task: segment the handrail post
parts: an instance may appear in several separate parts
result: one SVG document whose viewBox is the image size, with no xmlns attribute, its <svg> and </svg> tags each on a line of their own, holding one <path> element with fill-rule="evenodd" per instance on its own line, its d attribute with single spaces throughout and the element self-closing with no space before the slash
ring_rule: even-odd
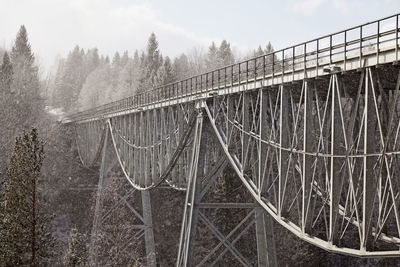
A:
<svg viewBox="0 0 400 267">
<path fill-rule="evenodd" d="M 360 28 L 360 38 L 359 53 L 359 66 L 361 70 L 362 67 L 362 39 L 363 41 L 362 34 L 362 25 Z"/>
<path fill-rule="evenodd" d="M 263 79 L 265 79 L 266 73 L 266 56 L 263 56 Z"/>
<path fill-rule="evenodd" d="M 399 15 L 397 15 L 396 18 L 396 44 L 395 51 L 396 57 L 396 61 L 398 61 L 398 45 L 399 47 L 398 41 L 399 23 Z"/>
<path fill-rule="evenodd" d="M 329 36 L 330 41 L 329 56 L 329 62 L 331 66 L 332 63 L 332 35 Z"/>
<path fill-rule="evenodd" d="M 218 89 L 220 89 L 220 69 L 218 69 L 217 73 L 218 77 L 217 82 L 218 80 Z"/>
<path fill-rule="evenodd" d="M 379 62 L 379 50 L 380 34 L 380 21 L 378 21 L 377 24 L 377 42 L 376 57 L 376 63 L 378 66 Z"/>
<path fill-rule="evenodd" d="M 347 52 L 347 31 L 345 31 L 344 34 L 344 70 L 345 72 L 347 68 L 346 68 Z"/>
</svg>

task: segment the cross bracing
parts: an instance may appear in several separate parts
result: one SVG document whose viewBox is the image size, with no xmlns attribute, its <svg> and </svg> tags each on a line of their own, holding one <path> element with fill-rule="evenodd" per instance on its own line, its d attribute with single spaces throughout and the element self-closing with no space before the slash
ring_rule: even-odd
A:
<svg viewBox="0 0 400 267">
<path fill-rule="evenodd" d="M 194 236 L 198 219 L 207 224 L 231 253 L 244 265 L 249 264 L 226 238 L 220 235 L 200 210 L 203 205 L 219 206 L 214 203 L 202 203 L 202 190 L 207 188 L 206 178 L 212 182 L 216 174 L 215 167 L 229 164 L 257 203 L 254 212 L 258 225 L 264 224 L 264 230 L 258 226 L 257 235 L 258 242 L 260 262 L 276 265 L 271 237 L 266 238 L 272 229 L 268 218 L 272 218 L 300 238 L 328 251 L 362 257 L 387 257 L 400 256 L 400 216 L 399 212 L 400 186 L 399 136 L 400 130 L 400 72 L 397 65 L 399 54 L 399 15 L 392 16 L 228 66 L 90 110 L 69 116 L 64 122 L 76 128 L 78 150 L 83 163 L 90 166 L 98 159 L 104 143 L 109 135 L 119 164 L 131 185 L 138 190 L 147 191 L 165 182 L 174 189 L 187 191 L 177 266 L 185 266 L 193 263 Z M 206 151 L 204 136 L 208 136 Z"/>
</svg>

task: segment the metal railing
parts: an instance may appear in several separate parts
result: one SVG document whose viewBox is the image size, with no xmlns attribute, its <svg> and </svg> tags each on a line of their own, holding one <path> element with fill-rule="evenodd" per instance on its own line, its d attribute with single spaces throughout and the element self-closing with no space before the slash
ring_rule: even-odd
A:
<svg viewBox="0 0 400 267">
<path fill-rule="evenodd" d="M 346 60 L 358 58 L 361 67 L 364 55 L 376 53 L 376 61 L 379 65 L 379 54 L 386 49 L 395 49 L 397 62 L 399 43 L 399 14 L 394 15 L 321 37 L 276 51 L 197 75 L 150 90 L 116 101 L 87 110 L 67 116 L 65 120 L 70 121 L 83 120 L 111 114 L 152 104 L 198 94 L 231 86 L 238 84 L 242 84 L 269 77 L 273 78 L 282 75 L 306 69 L 315 68 L 317 74 L 322 65 L 329 65 L 342 60 L 346 69 Z"/>
</svg>

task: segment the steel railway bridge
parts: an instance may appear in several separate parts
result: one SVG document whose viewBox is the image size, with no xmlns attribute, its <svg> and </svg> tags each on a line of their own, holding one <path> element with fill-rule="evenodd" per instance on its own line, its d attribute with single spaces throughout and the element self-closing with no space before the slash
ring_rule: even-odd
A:
<svg viewBox="0 0 400 267">
<path fill-rule="evenodd" d="M 109 155 L 113 154 L 133 190 L 141 191 L 143 215 L 131 207 L 132 212 L 141 219 L 142 226 L 135 238 L 144 237 L 149 265 L 156 264 L 150 200 L 151 189 L 166 184 L 177 190 L 186 190 L 186 194 L 176 266 L 215 265 L 228 251 L 244 266 L 252 265 L 234 246 L 249 227 L 255 226 L 258 266 L 277 266 L 272 224 L 274 220 L 299 238 L 330 252 L 360 257 L 398 257 L 400 242 L 400 121 L 399 14 L 391 16 L 208 72 L 89 110 L 69 116 L 62 122 L 76 129 L 76 142 L 83 165 L 90 166 L 100 161 L 100 173 L 92 237 L 96 235 L 104 217 L 100 214 L 103 190 L 108 172 L 112 165 Z M 233 168 L 237 176 L 254 199 L 254 203 L 204 203 L 203 197 L 227 165 Z M 205 208 L 248 208 L 248 215 L 229 235 L 223 235 L 204 213 Z M 200 262 L 194 260 L 196 229 L 199 221 L 208 226 L 209 231 L 217 237 L 219 244 Z"/>
</svg>

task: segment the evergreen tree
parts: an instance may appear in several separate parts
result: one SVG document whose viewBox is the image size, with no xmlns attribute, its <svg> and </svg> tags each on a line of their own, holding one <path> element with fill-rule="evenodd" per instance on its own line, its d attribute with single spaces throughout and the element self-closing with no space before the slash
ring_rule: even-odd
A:
<svg viewBox="0 0 400 267">
<path fill-rule="evenodd" d="M 77 45 L 72 52 L 70 52 L 64 65 L 62 69 L 62 78 L 60 83 L 56 87 L 54 93 L 54 104 L 58 107 L 63 107 L 65 111 L 69 111 L 73 108 L 75 103 L 77 103 L 78 97 L 83 84 L 86 77 L 87 73 L 84 68 L 84 51 L 79 48 Z"/>
<path fill-rule="evenodd" d="M 270 53 L 274 51 L 274 49 L 270 42 L 268 42 L 267 46 L 266 44 L 265 52 L 266 54 Z"/>
<path fill-rule="evenodd" d="M 83 50 L 81 50 L 81 55 L 82 55 L 84 62 L 84 68 L 85 76 L 87 76 L 88 75 L 98 67 L 100 63 L 100 59 L 97 48 L 92 48 L 94 49 L 89 49 L 86 54 L 84 53 L 82 53 Z"/>
<path fill-rule="evenodd" d="M 160 57 L 161 57 L 158 46 L 158 42 L 154 33 L 152 33 L 149 38 L 146 51 L 147 52 L 146 63 L 147 66 L 150 72 L 152 72 L 157 71 L 160 66 L 161 66 L 161 62 Z"/>
<path fill-rule="evenodd" d="M 231 50 L 230 45 L 226 40 L 223 40 L 221 43 L 217 53 L 218 61 L 218 67 L 220 67 L 233 64 L 235 60 L 233 54 Z"/>
<path fill-rule="evenodd" d="M 127 63 L 129 59 L 128 52 L 129 51 L 124 51 L 123 56 L 121 58 L 121 67 L 124 67 Z M 137 49 L 136 52 L 137 54 Z"/>
<path fill-rule="evenodd" d="M 36 129 L 32 129 L 30 133 L 16 138 L 14 150 L 11 156 L 10 163 L 7 172 L 8 179 L 6 182 L 6 189 L 0 200 L 1 217 L 0 230 L 0 262 L 6 266 L 16 266 L 20 265 L 43 266 L 48 262 L 53 240 L 50 231 L 50 216 L 44 213 L 39 188 L 40 171 L 44 157 L 43 143 L 39 138 Z"/>
<path fill-rule="evenodd" d="M 63 91 L 63 80 L 65 64 L 66 60 L 63 58 L 59 60 L 57 65 L 57 69 L 54 80 L 54 85 L 53 92 L 51 96 L 51 102 L 53 106 L 60 106 L 62 102 L 61 99 L 61 94 Z"/>
<path fill-rule="evenodd" d="M 183 52 L 179 57 L 174 59 L 173 68 L 175 74 L 178 80 L 182 80 L 189 77 L 190 76 L 192 76 L 191 68 L 190 67 L 188 58 Z"/>
<path fill-rule="evenodd" d="M 272 63 L 277 60 L 276 56 L 271 55 L 267 55 L 266 58 L 267 72 L 268 74 L 272 72 Z M 274 49 L 270 42 L 268 42 L 267 46 L 266 44 L 265 53 L 268 54 L 274 52 Z"/>
<path fill-rule="evenodd" d="M 137 91 L 140 75 L 140 69 L 141 71 L 139 60 L 137 54 L 138 53 L 135 53 L 136 57 L 133 59 L 128 59 L 128 61 L 125 65 L 121 71 L 120 75 L 118 92 L 115 92 L 115 95 L 111 97 L 113 100 L 117 100 L 122 98 L 125 97 L 134 95 Z"/>
<path fill-rule="evenodd" d="M 107 99 L 108 94 L 108 90 L 110 90 L 111 86 L 111 69 L 109 64 L 104 63 L 97 68 L 89 74 L 84 83 L 81 90 L 80 89 L 80 94 L 77 100 L 79 104 L 78 106 L 82 110 L 93 108 L 100 105 L 112 101 L 109 99 Z"/>
<path fill-rule="evenodd" d="M 7 158 L 5 155 L 11 150 L 12 144 L 12 140 L 10 140 L 10 136 L 14 135 L 14 128 L 13 123 L 17 123 L 19 121 L 13 121 L 16 116 L 13 111 L 14 109 L 13 100 L 11 92 L 11 86 L 13 79 L 13 70 L 11 62 L 7 52 L 5 52 L 3 56 L 3 62 L 0 66 L 0 126 L 0 149 L 3 153 L 0 156 L 0 186 L 5 177 L 5 173 Z M 3 189 L 0 187 L 0 196 Z"/>
<path fill-rule="evenodd" d="M 69 267 L 78 267 L 87 266 L 87 260 L 88 256 L 87 249 L 85 242 L 86 236 L 78 232 L 77 228 L 73 228 L 71 229 L 69 242 L 68 249 L 64 258 L 64 266 Z"/>
<path fill-rule="evenodd" d="M 176 80 L 176 76 L 172 66 L 171 61 L 169 58 L 170 57 L 166 57 L 162 66 L 158 70 L 157 77 L 156 86 L 160 86 L 168 84 L 173 82 Z"/>
<path fill-rule="evenodd" d="M 13 47 L 11 51 L 11 61 L 13 65 L 14 73 L 13 90 L 24 99 L 29 100 L 34 100 L 35 98 L 39 98 L 39 85 L 38 70 L 34 63 L 35 58 L 32 52 L 27 33 L 25 26 L 22 25 L 18 33 Z"/>
<path fill-rule="evenodd" d="M 256 57 L 261 56 L 265 54 L 264 50 L 260 47 L 262 46 L 260 46 L 256 49 L 258 50 L 254 50 L 253 55 L 253 57 Z"/>
<path fill-rule="evenodd" d="M 12 48 L 10 56 L 13 68 L 13 79 L 10 91 L 14 93 L 13 101 L 14 108 L 19 111 L 16 119 L 15 117 L 15 129 L 21 128 L 27 130 L 27 126 L 34 124 L 38 118 L 38 114 L 40 114 L 43 109 L 43 102 L 40 96 L 40 91 L 38 69 L 34 62 L 35 59 L 31 49 L 26 28 L 22 25 L 18 33 L 14 44 Z"/>
<path fill-rule="evenodd" d="M 157 85 L 157 76 L 159 68 L 162 66 L 162 57 L 159 51 L 158 42 L 154 33 L 152 33 L 149 38 L 146 50 L 146 54 L 142 53 L 140 60 L 141 69 L 138 90 L 139 93 L 146 90 L 150 90 Z"/>
<path fill-rule="evenodd" d="M 13 78 L 13 69 L 9 56 L 7 52 L 5 52 L 3 56 L 3 61 L 0 67 L 0 88 L 3 95 L 1 96 L 3 97 L 10 92 L 12 82 Z"/>
<path fill-rule="evenodd" d="M 112 62 L 112 65 L 115 69 L 118 65 L 119 68 L 121 63 L 121 58 L 119 53 L 117 51 L 114 55 Z"/>
<path fill-rule="evenodd" d="M 205 64 L 206 62 L 206 69 L 209 71 L 214 69 L 219 65 L 218 62 L 218 49 L 213 41 L 208 50 L 207 58 Z"/>
</svg>

